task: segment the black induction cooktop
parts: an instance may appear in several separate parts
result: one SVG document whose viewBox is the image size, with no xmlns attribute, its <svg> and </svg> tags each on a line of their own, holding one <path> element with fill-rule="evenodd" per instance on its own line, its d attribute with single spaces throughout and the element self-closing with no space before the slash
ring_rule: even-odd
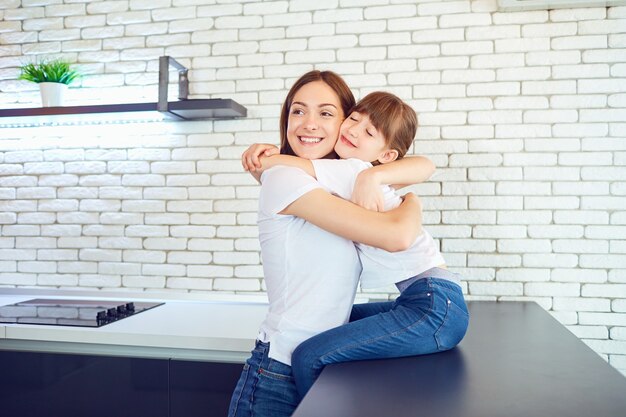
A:
<svg viewBox="0 0 626 417">
<path fill-rule="evenodd" d="M 129 317 L 159 306 L 165 303 L 107 300 L 81 300 L 59 299 L 33 299 L 9 305 L 0 307 L 0 323 L 34 324 L 39 325 L 71 326 L 86 327 L 100 327 Z"/>
</svg>

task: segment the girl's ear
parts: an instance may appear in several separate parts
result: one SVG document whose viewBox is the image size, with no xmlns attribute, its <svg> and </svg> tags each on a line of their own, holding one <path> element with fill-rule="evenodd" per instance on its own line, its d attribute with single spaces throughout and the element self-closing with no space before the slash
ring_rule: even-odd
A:
<svg viewBox="0 0 626 417">
<path fill-rule="evenodd" d="M 382 164 L 388 163 L 394 161 L 398 158 L 399 154 L 397 150 L 393 149 L 390 149 L 385 151 L 381 154 L 377 160 Z"/>
</svg>

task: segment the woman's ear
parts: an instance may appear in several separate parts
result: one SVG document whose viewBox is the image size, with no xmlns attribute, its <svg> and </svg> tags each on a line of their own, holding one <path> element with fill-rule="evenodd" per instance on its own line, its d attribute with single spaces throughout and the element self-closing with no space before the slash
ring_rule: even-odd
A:
<svg viewBox="0 0 626 417">
<path fill-rule="evenodd" d="M 381 154 L 377 160 L 382 164 L 388 163 L 394 161 L 398 158 L 399 154 L 397 150 L 393 149 L 390 149 L 385 151 Z"/>
</svg>

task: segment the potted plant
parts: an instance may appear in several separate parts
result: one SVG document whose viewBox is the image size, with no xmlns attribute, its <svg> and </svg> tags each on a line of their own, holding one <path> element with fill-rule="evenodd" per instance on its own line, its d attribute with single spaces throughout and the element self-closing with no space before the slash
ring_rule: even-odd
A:
<svg viewBox="0 0 626 417">
<path fill-rule="evenodd" d="M 78 71 L 71 69 L 70 63 L 62 59 L 50 61 L 45 61 L 38 63 L 30 63 L 22 66 L 20 75 L 18 79 L 39 83 L 42 100 L 43 107 L 62 106 L 63 95 L 69 84 L 75 80 L 80 75 Z"/>
</svg>

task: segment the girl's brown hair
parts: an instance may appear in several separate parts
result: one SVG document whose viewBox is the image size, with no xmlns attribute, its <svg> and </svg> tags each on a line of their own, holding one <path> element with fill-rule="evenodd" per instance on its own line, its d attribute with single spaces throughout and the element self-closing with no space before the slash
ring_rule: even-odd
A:
<svg viewBox="0 0 626 417">
<path fill-rule="evenodd" d="M 289 91 L 282 107 L 280 119 L 280 154 L 295 155 L 287 139 L 287 131 L 290 108 L 293 101 L 294 97 L 300 88 L 309 83 L 317 81 L 321 81 L 328 85 L 337 95 L 343 111 L 343 117 L 347 116 L 355 103 L 354 97 L 351 91 L 343 79 L 337 74 L 331 71 L 325 71 L 313 70 L 302 75 L 293 85 Z"/>
<path fill-rule="evenodd" d="M 368 116 L 372 124 L 384 137 L 387 145 L 392 149 L 397 150 L 400 158 L 406 154 L 414 139 L 416 134 L 418 124 L 416 112 L 406 103 L 396 96 L 387 92 L 372 92 L 359 101 L 351 111 L 359 113 Z"/>
</svg>

